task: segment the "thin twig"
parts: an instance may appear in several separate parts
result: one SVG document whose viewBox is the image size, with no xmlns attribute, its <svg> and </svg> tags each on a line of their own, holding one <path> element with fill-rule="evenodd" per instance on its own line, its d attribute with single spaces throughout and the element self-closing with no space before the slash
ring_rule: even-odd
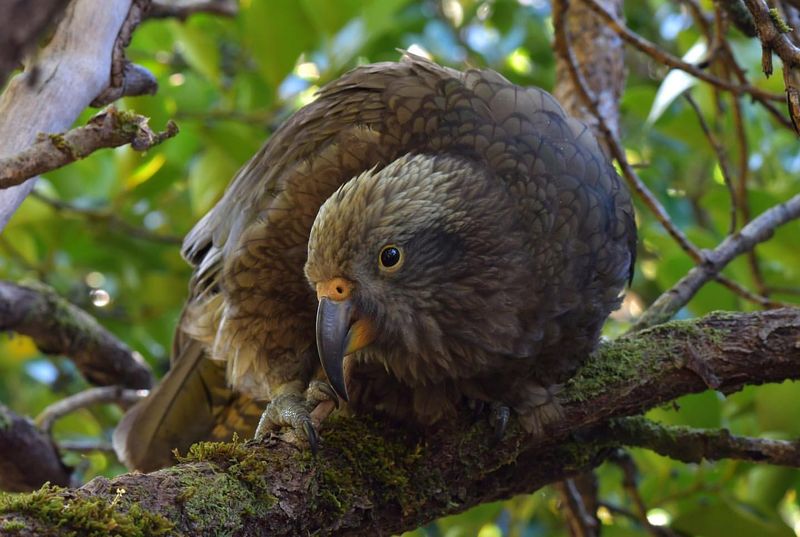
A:
<svg viewBox="0 0 800 537">
<path fill-rule="evenodd" d="M 18 185 L 30 178 L 43 173 L 57 169 L 77 160 L 84 158 L 96 150 L 130 144 L 133 149 L 140 151 L 148 149 L 177 134 L 179 129 L 173 121 L 168 122 L 165 131 L 158 133 L 153 132 L 148 125 L 148 118 L 128 112 L 118 111 L 114 106 L 109 108 L 93 117 L 86 126 L 73 129 L 62 134 L 39 135 L 39 140 L 26 149 L 15 155 L 0 159 L 0 189 Z"/>
<path fill-rule="evenodd" d="M 69 451 L 79 453 L 91 453 L 95 452 L 114 453 L 113 445 L 110 442 L 101 440 L 63 440 L 58 442 L 58 446 L 61 451 Z"/>
<path fill-rule="evenodd" d="M 712 279 L 723 285 L 729 290 L 740 297 L 753 303 L 768 309 L 783 307 L 794 307 L 796 304 L 776 300 L 749 290 L 737 282 L 720 274 L 715 274 Z M 748 254 L 752 252 L 751 250 Z"/>
<path fill-rule="evenodd" d="M 573 537 L 596 537 L 598 534 L 597 522 L 587 511 L 580 493 L 574 483 L 573 479 L 569 478 L 558 483 L 555 487 L 559 492 L 562 498 L 563 504 L 563 509 Z"/>
<path fill-rule="evenodd" d="M 177 18 L 183 21 L 193 14 L 202 13 L 207 13 L 220 16 L 231 17 L 235 16 L 238 12 L 238 2 L 235 0 L 177 0 L 167 1 L 153 0 L 151 5 L 145 16 L 148 18 Z"/>
<path fill-rule="evenodd" d="M 639 50 L 648 55 L 660 63 L 676 69 L 682 70 L 704 81 L 736 94 L 744 93 L 771 100 L 784 101 L 783 97 L 760 89 L 748 84 L 736 84 L 709 74 L 696 66 L 683 61 L 679 58 L 668 53 L 653 43 L 642 37 L 629 29 L 595 0 L 581 0 L 594 12 L 606 21 L 610 27 L 624 40 Z"/>
<path fill-rule="evenodd" d="M 44 195 L 35 190 L 30 195 L 60 212 L 70 213 L 86 219 L 91 222 L 100 222 L 105 229 L 115 228 L 120 232 L 135 238 L 172 245 L 180 245 L 184 241 L 180 236 L 157 233 L 145 228 L 133 225 L 122 218 L 110 208 L 92 209 L 79 207 L 64 201 L 55 199 Z"/>
<path fill-rule="evenodd" d="M 698 463 L 704 460 L 734 459 L 792 467 L 800 467 L 800 441 L 777 440 L 733 435 L 726 429 L 714 430 L 659 424 L 642 417 L 632 417 L 612 421 L 610 426 L 612 433 L 622 444 L 647 448 L 667 457 L 684 462 Z"/>
<path fill-rule="evenodd" d="M 678 537 L 679 535 L 668 527 L 662 526 L 655 526 L 650 523 L 645 516 L 644 520 L 640 516 L 633 512 L 620 506 L 603 501 L 599 503 L 599 506 L 603 507 L 613 514 L 619 515 L 629 519 L 645 528 L 650 534 L 659 537 Z"/>
<path fill-rule="evenodd" d="M 666 537 L 674 534 L 666 528 L 655 526 L 651 523 L 647 517 L 647 508 L 641 495 L 638 488 L 638 471 L 635 462 L 629 453 L 624 450 L 620 449 L 615 451 L 609 460 L 620 468 L 623 473 L 623 487 L 633 503 L 635 510 L 634 516 L 649 534 L 655 537 Z"/>
<path fill-rule="evenodd" d="M 782 286 L 770 286 L 767 290 L 771 293 L 786 294 L 796 295 L 800 295 L 800 287 Z"/>
<path fill-rule="evenodd" d="M 739 172 L 736 185 L 736 191 L 743 225 L 750 221 L 751 217 L 750 206 L 747 190 L 747 184 L 749 176 L 749 149 L 743 117 L 742 104 L 739 98 L 732 97 L 733 105 L 733 119 L 737 142 L 739 159 L 738 164 Z M 758 259 L 755 247 L 747 255 L 748 265 L 757 290 L 760 295 L 769 298 L 770 290 L 766 284 Z"/>
<path fill-rule="evenodd" d="M 128 389 L 121 386 L 103 386 L 90 388 L 60 400 L 46 407 L 35 419 L 36 424 L 45 432 L 49 434 L 55 421 L 69 414 L 81 409 L 98 404 L 111 403 L 117 403 L 124 407 L 130 406 L 147 396 L 149 390 L 140 390 Z"/>
<path fill-rule="evenodd" d="M 698 104 L 688 91 L 684 96 L 694 111 L 698 119 L 700 126 L 717 157 L 726 187 L 728 189 L 731 201 L 729 230 L 727 234 L 731 234 L 737 229 L 737 198 L 729 162 L 727 157 L 727 153 L 715 134 L 711 130 Z"/>
<path fill-rule="evenodd" d="M 786 202 L 772 207 L 744 226 L 738 233 L 729 236 L 715 249 L 707 253 L 705 262 L 695 267 L 669 290 L 664 293 L 646 310 L 632 330 L 638 330 L 667 320 L 686 304 L 707 281 L 714 279 L 731 260 L 743 253 L 750 250 L 758 243 L 770 238 L 776 228 L 800 216 L 800 193 Z"/>
</svg>

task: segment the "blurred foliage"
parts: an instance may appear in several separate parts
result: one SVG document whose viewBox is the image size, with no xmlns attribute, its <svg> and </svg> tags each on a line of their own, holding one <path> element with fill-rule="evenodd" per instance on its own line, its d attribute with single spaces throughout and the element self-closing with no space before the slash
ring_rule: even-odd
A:
<svg viewBox="0 0 800 537">
<path fill-rule="evenodd" d="M 38 198 L 28 198 L 0 238 L 0 277 L 16 281 L 28 278 L 44 280 L 91 313 L 129 345 L 143 354 L 160 374 L 167 369 L 172 331 L 178 317 L 191 271 L 179 255 L 178 241 L 218 198 L 232 175 L 291 112 L 312 99 L 317 88 L 358 64 L 399 58 L 397 47 L 427 52 L 441 64 L 491 66 L 516 83 L 553 87 L 554 71 L 549 3 L 539 0 L 372 0 L 243 0 L 240 15 L 233 20 L 198 14 L 184 23 L 170 20 L 145 22 L 136 32 L 128 56 L 157 75 L 161 88 L 156 96 L 126 99 L 119 105 L 149 116 L 155 129 L 173 117 L 181 126 L 180 136 L 142 155 L 127 148 L 101 152 L 46 176 L 37 184 Z M 647 121 L 667 70 L 638 52 L 627 50 L 628 82 L 622 101 L 624 143 L 643 180 L 665 205 L 675 222 L 702 248 L 714 247 L 728 233 L 730 202 L 716 158 L 686 100 L 662 97 L 653 121 Z M 666 523 L 690 536 L 780 536 L 800 534 L 799 477 L 797 471 L 730 461 L 686 466 L 645 451 L 633 450 L 641 473 L 640 489 L 654 523 Z M 741 158 L 749 167 L 748 194 L 754 216 L 797 191 L 800 159 L 795 136 L 777 125 L 759 106 L 742 99 L 749 155 L 736 148 L 729 96 L 720 101 L 709 87 L 700 83 L 691 90 L 709 123 L 720 131 L 735 170 Z M 712 392 L 686 397 L 669 407 L 653 410 L 649 416 L 662 422 L 727 428 L 736 433 L 782 438 L 800 434 L 800 390 L 795 383 L 748 388 L 727 398 Z M 68 360 L 42 357 L 27 338 L 4 334 L 0 340 L 0 400 L 22 414 L 34 416 L 52 402 L 87 386 Z M 417 536 L 566 536 L 554 490 L 545 490 L 443 519 L 409 534 Z M 619 334 L 643 307 L 678 280 L 693 265 L 644 207 L 639 206 L 640 258 L 627 307 L 608 324 L 608 334 Z M 688 15 L 675 1 L 645 0 L 625 3 L 630 27 L 677 55 L 683 55 L 702 38 Z M 789 301 L 800 286 L 799 223 L 781 228 L 771 241 L 757 248 L 766 283 L 787 292 L 775 297 Z M 114 407 L 97 407 L 71 415 L 56 424 L 56 439 L 107 438 L 121 413 Z M 752 310 L 756 307 L 710 282 L 678 316 L 698 316 L 713 310 Z M 728 36 L 756 86 L 781 93 L 781 76 L 766 81 L 759 72 L 760 45 L 731 29 Z M 621 471 L 607 463 L 598 471 L 602 501 L 630 512 L 634 508 L 621 487 Z M 85 479 L 124 470 L 112 455 L 100 453 L 89 456 L 67 455 Z M 600 511 L 606 537 L 646 535 L 641 525 L 605 506 Z M 733 262 L 724 273 L 752 289 L 755 281 L 745 258 Z"/>
</svg>

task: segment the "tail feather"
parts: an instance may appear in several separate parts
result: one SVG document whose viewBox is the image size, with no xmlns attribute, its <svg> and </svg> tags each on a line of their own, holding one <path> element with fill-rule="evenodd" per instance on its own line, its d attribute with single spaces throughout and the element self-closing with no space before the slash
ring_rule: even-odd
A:
<svg viewBox="0 0 800 537">
<path fill-rule="evenodd" d="M 173 450 L 184 452 L 195 442 L 205 440 L 229 440 L 234 432 L 245 437 L 252 436 L 257 422 L 258 405 L 248 398 L 238 396 L 226 386 L 224 364 L 206 359 L 203 344 L 193 341 L 185 346 L 173 362 L 172 368 L 147 398 L 138 403 L 127 412 L 115 430 L 113 437 L 113 446 L 120 460 L 130 468 L 142 471 L 151 471 L 174 463 Z"/>
</svg>

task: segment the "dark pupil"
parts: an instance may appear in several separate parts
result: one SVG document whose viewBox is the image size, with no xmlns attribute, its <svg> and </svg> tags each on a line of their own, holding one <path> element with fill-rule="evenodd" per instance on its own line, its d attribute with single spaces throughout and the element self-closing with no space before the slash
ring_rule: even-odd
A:
<svg viewBox="0 0 800 537">
<path fill-rule="evenodd" d="M 393 247 L 389 247 L 384 249 L 381 253 L 380 257 L 382 265 L 385 267 L 391 267 L 395 265 L 399 262 L 400 258 L 400 253 L 398 249 Z"/>
</svg>

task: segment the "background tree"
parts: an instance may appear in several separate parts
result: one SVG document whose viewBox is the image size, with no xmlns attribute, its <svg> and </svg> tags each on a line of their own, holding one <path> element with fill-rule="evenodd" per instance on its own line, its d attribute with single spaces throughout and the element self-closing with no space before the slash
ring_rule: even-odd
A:
<svg viewBox="0 0 800 537">
<path fill-rule="evenodd" d="M 0 284 L 0 326 L 12 331 L 0 339 L 0 400 L 11 409 L 0 413 L 0 488 L 29 491 L 47 480 L 64 486 L 124 473 L 107 442 L 124 406 L 168 366 L 171 334 L 183 301 L 190 270 L 177 251 L 182 236 L 219 196 L 232 175 L 286 116 L 312 98 L 317 88 L 359 63 L 398 59 L 397 46 L 428 55 L 445 65 L 491 67 L 517 83 L 552 88 L 572 111 L 596 127 L 635 193 L 641 238 L 635 282 L 622 308 L 605 327 L 609 338 L 672 318 L 695 319 L 719 309 L 755 313 L 662 327 L 612 343 L 573 383 L 566 421 L 551 433 L 556 443 L 531 445 L 518 430 L 488 453 L 478 425 L 462 420 L 426 444 L 441 447 L 426 467 L 410 448 L 427 449 L 394 429 L 381 436 L 369 421 L 332 423 L 320 461 L 314 461 L 275 439 L 268 452 L 257 448 L 202 446 L 177 470 L 113 481 L 95 480 L 79 494 L 46 490 L 33 496 L 0 498 L 0 534 L 40 529 L 60 518 L 63 527 L 106 532 L 164 531 L 249 533 L 271 519 L 273 532 L 324 527 L 373 535 L 369 520 L 391 532 L 422 526 L 416 535 L 594 535 L 601 527 L 604 535 L 800 535 L 800 480 L 796 438 L 800 432 L 800 390 L 794 382 L 754 385 L 800 377 L 800 314 L 797 310 L 759 311 L 795 301 L 800 291 L 798 235 L 800 153 L 794 128 L 800 107 L 797 74 L 800 13 L 796 2 L 660 1 L 617 2 L 592 0 L 497 0 L 248 1 L 229 19 L 231 2 L 153 3 L 143 24 L 132 30 L 150 2 L 135 2 L 125 30 L 126 3 L 115 23 L 133 36 L 129 47 L 112 55 L 111 88 L 99 102 L 154 89 L 148 70 L 160 87 L 154 96 L 122 98 L 89 129 L 107 145 L 135 145 L 97 152 L 62 169 L 32 168 L 43 176 L 0 235 L 0 277 L 25 285 Z M 39 130 L 64 130 L 74 118 L 57 127 L 26 120 L 10 82 L 0 106 L 0 144 L 28 137 L 0 155 L 13 156 L 31 143 Z M 33 155 L 73 161 L 75 151 L 63 151 L 63 138 L 41 140 Z M 0 160 L 0 182 L 26 178 L 24 159 Z M 174 129 L 156 134 L 127 110 L 147 116 L 158 128 L 175 119 L 182 132 L 158 146 Z M 278 455 L 293 462 L 289 478 L 262 481 L 259 476 L 280 464 Z M 295 523 L 275 506 L 276 496 L 312 519 Z M 528 493 L 431 522 L 431 518 L 524 491 Z M 783 62 L 783 76 L 768 77 L 773 49 Z M 716 430 L 770 441 L 664 427 L 676 425 Z M 54 109 L 65 119 L 66 103 L 56 99 L 34 107 Z M 70 106 L 78 112 L 109 82 L 104 77 L 94 93 Z M 357 433 L 366 451 L 340 450 Z M 607 419 L 646 410 L 649 421 Z M 540 488 L 599 464 L 594 473 Z M 165 491 L 162 504 L 147 498 L 155 487 Z M 96 111 L 85 110 L 76 124 L 84 125 Z M 19 416 L 39 416 L 34 426 Z M 620 445 L 646 446 L 621 452 Z M 354 465 L 366 453 L 370 464 Z M 453 464 L 451 474 L 435 465 Z"/>
</svg>

